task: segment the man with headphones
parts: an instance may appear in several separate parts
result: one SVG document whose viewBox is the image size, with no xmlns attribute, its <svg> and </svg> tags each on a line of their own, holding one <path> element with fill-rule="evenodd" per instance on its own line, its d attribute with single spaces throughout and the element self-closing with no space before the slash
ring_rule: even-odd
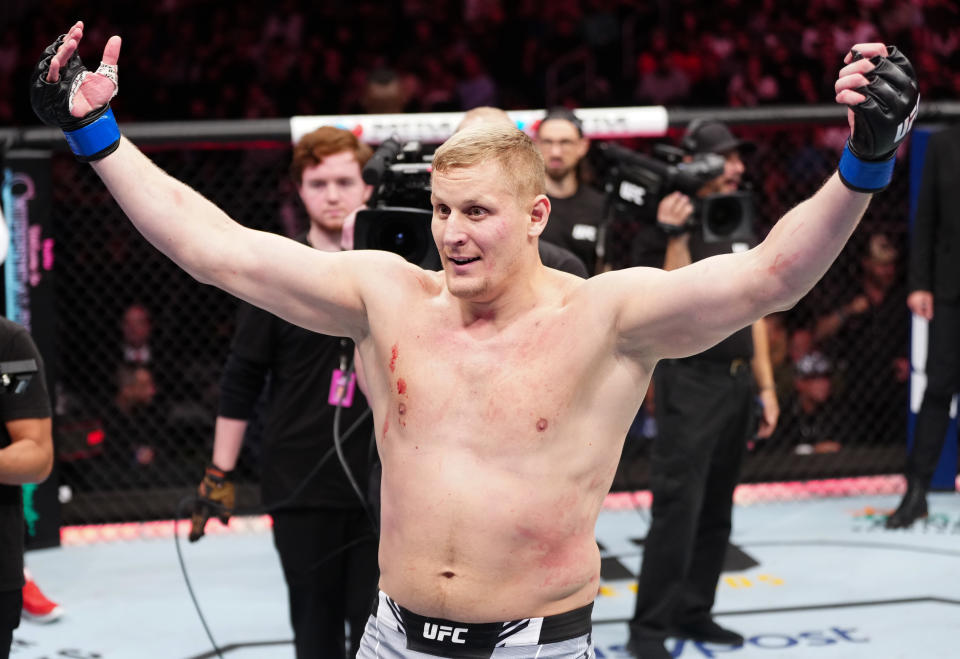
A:
<svg viewBox="0 0 960 659">
<path fill-rule="evenodd" d="M 779 412 L 764 320 L 759 320 L 691 358 L 661 360 L 654 374 L 657 435 L 652 449 L 650 474 L 653 497 L 650 526 L 645 542 L 634 617 L 630 623 L 630 649 L 640 658 L 670 657 L 662 642 L 668 636 L 735 645 L 743 643 L 743 636 L 718 625 L 710 616 L 730 534 L 734 492 L 746 443 L 755 434 L 767 438 L 775 427 Z M 664 270 L 674 270 L 716 254 L 745 251 L 753 246 L 753 241 L 705 242 L 701 230 L 692 230 L 693 200 L 676 190 L 660 200 L 656 219 L 665 237 L 665 244 L 634 245 L 634 251 L 659 252 L 658 260 Z M 724 156 L 724 172 L 706 183 L 697 193 L 698 198 L 732 194 L 739 189 L 745 168 L 740 154 L 754 149 L 754 144 L 736 138 L 724 124 L 716 121 L 694 121 L 680 143 L 688 156 L 711 153 Z M 758 394 L 764 411 L 757 429 L 755 413 Z"/>
</svg>

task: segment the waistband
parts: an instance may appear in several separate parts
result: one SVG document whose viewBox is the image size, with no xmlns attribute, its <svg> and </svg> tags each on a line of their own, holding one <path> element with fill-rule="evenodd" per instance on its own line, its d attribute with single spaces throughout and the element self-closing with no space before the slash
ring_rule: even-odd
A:
<svg viewBox="0 0 960 659">
<path fill-rule="evenodd" d="M 381 590 L 374 604 L 373 615 L 377 621 L 405 635 L 407 639 L 407 649 L 447 657 L 488 657 L 495 648 L 539 645 L 558 642 L 587 635 L 591 632 L 591 622 L 593 603 L 571 611 L 550 616 L 489 623 L 467 623 L 419 615 L 399 605 Z"/>
</svg>

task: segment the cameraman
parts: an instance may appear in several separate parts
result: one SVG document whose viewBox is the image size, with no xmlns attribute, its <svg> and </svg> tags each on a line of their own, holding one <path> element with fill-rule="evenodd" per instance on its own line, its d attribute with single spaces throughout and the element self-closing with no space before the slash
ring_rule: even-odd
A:
<svg viewBox="0 0 960 659">
<path fill-rule="evenodd" d="M 746 443 L 755 431 L 755 405 L 757 390 L 764 410 L 756 436 L 767 438 L 775 427 L 779 413 L 764 321 L 759 320 L 699 354 L 683 359 L 662 360 L 655 373 L 657 432 L 651 458 L 652 517 L 645 543 L 634 616 L 630 623 L 630 649 L 640 657 L 670 657 L 662 642 L 668 636 L 735 645 L 743 643 L 742 635 L 719 626 L 710 616 L 731 530 L 732 500 Z M 657 221 L 667 238 L 661 261 L 665 270 L 674 270 L 713 255 L 746 250 L 754 245 L 730 241 L 704 242 L 701 230 L 691 230 L 695 203 L 677 190 L 663 197 L 657 209 Z M 697 198 L 735 193 L 739 187 L 745 169 L 741 154 L 755 145 L 736 138 L 722 122 L 710 121 L 692 123 L 682 141 L 687 160 L 698 154 L 716 153 L 724 157 L 724 173 L 702 185 Z"/>
<path fill-rule="evenodd" d="M 234 506 L 234 493 L 230 475 L 237 462 L 250 418 L 264 389 L 267 403 L 262 406 L 261 500 L 273 517 L 273 535 L 287 584 L 290 613 L 297 659 L 345 658 L 345 621 L 350 621 L 352 657 L 358 648 L 378 580 L 376 532 L 336 456 L 315 471 L 333 445 L 336 379 L 354 358 L 353 341 L 311 332 L 250 305 L 242 303 L 231 349 L 221 380 L 220 410 L 216 422 L 212 461 L 199 488 L 200 496 L 190 540 L 198 540 L 210 515 L 226 518 Z M 297 240 L 321 251 L 340 251 L 344 220 L 368 199 L 372 191 L 361 179 L 361 169 L 373 151 L 348 131 L 324 125 L 301 138 L 295 146 L 290 171 L 309 218 L 309 230 Z M 346 386 L 340 422 L 344 455 L 356 482 L 366 485 L 373 467 L 370 446 L 372 424 L 366 399 L 354 382 Z M 356 422 L 361 423 L 348 437 L 345 433 Z"/>
<path fill-rule="evenodd" d="M 26 328 L 4 318 L 0 318 L 0 362 L 35 360 L 38 368 L 22 393 L 0 392 L 0 413 L 3 423 L 0 427 L 0 657 L 6 659 L 10 652 L 13 630 L 18 627 L 21 615 L 24 580 L 24 520 L 21 485 L 29 483 L 39 483 L 47 478 L 53 466 L 52 415 L 49 397 L 46 387 L 41 357 Z"/>
</svg>

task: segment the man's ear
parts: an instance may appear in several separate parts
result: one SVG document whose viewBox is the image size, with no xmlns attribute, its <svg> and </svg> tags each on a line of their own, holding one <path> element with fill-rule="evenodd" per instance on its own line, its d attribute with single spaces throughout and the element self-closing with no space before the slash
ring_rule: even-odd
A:
<svg viewBox="0 0 960 659">
<path fill-rule="evenodd" d="M 545 195 L 541 194 L 535 198 L 530 215 L 531 220 L 528 226 L 528 235 L 533 236 L 540 236 L 545 229 L 549 216 L 551 208 L 549 198 Z"/>
<path fill-rule="evenodd" d="M 375 188 L 371 185 L 365 185 L 364 188 L 363 201 L 364 203 L 368 202 Z"/>
<path fill-rule="evenodd" d="M 584 137 L 579 140 L 579 145 L 577 150 L 578 156 L 578 161 L 583 159 L 586 156 L 590 146 L 590 142 L 589 138 Z"/>
</svg>

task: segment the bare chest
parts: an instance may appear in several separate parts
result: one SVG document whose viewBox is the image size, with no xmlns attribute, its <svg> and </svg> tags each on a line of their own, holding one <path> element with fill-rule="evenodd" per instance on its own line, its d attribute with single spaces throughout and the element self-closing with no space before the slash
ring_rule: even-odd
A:
<svg viewBox="0 0 960 659">
<path fill-rule="evenodd" d="M 583 385 L 597 343 L 576 335 L 576 329 L 562 319 L 534 322 L 507 332 L 445 331 L 423 327 L 420 331 L 404 332 L 385 351 L 389 358 L 380 371 L 388 384 L 387 413 L 402 430 L 414 425 L 419 434 L 448 433 L 482 428 L 541 433 L 561 421 L 575 399 L 578 388 Z"/>
</svg>

